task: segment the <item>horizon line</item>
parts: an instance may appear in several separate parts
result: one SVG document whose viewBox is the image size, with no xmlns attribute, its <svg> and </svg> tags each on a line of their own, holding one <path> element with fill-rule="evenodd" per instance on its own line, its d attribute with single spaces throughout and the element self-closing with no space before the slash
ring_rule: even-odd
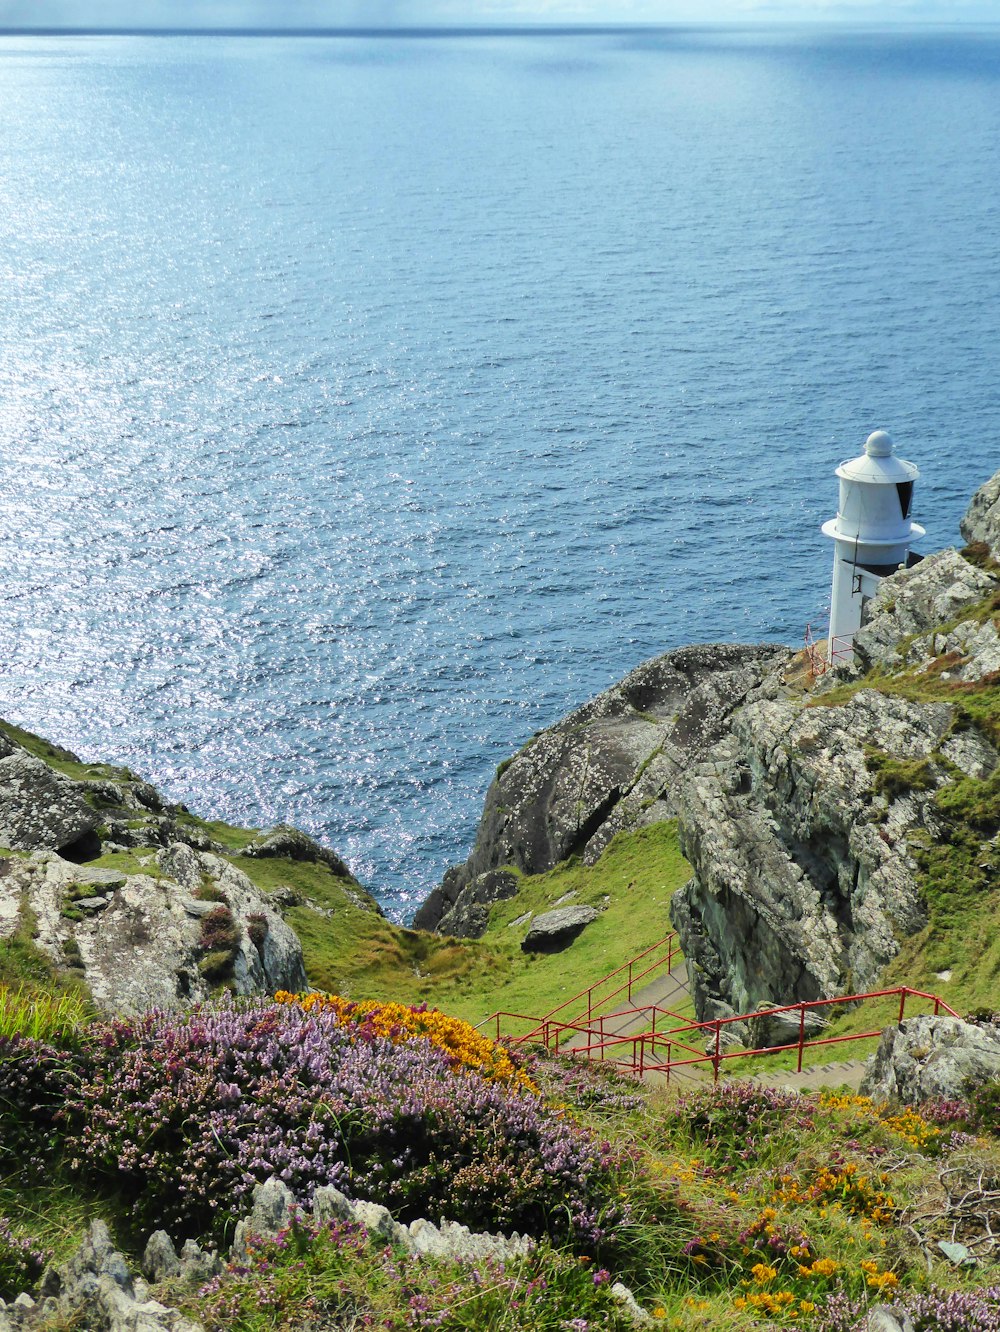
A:
<svg viewBox="0 0 1000 1332">
<path fill-rule="evenodd" d="M 660 22 L 472 24 L 373 26 L 356 25 L 293 27 L 259 27 L 210 26 L 158 27 L 71 25 L 0 25 L 0 36 L 85 36 L 318 37 L 405 37 L 611 35 L 640 32 L 661 32 L 723 29 L 734 30 L 753 30 L 800 27 L 853 28 L 1000 28 L 1000 21 L 973 18 L 924 19 L 883 17 L 879 19 L 798 17 L 787 19 L 727 19 Z"/>
</svg>

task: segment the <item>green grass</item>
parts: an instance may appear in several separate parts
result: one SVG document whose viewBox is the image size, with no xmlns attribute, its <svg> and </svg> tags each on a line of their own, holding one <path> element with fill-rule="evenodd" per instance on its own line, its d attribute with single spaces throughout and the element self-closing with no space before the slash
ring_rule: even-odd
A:
<svg viewBox="0 0 1000 1332">
<path fill-rule="evenodd" d="M 57 1002 L 64 997 L 70 1002 L 78 1001 L 91 1012 L 89 991 L 72 968 L 57 967 L 35 942 L 36 921 L 26 902 L 22 901 L 15 930 L 0 939 L 0 987 L 10 991 L 16 991 L 29 1000 L 36 997 L 39 1003 Z"/>
<path fill-rule="evenodd" d="M 0 1036 L 22 1036 L 41 1041 L 63 1041 L 75 1038 L 92 1015 L 92 1011 L 80 993 L 67 992 L 57 995 L 42 994 L 23 982 L 15 989 L 0 984 Z"/>
<path fill-rule="evenodd" d="M 323 866 L 280 860 L 233 857 L 233 863 L 267 891 L 288 885 L 302 897 L 305 904 L 284 913 L 302 941 L 309 981 L 315 988 L 356 998 L 431 1004 L 450 1014 L 478 1023 L 497 1009 L 541 1015 L 608 973 L 669 932 L 669 902 L 673 893 L 691 873 L 679 850 L 675 823 L 662 823 L 617 836 L 594 867 L 570 861 L 543 875 L 522 878 L 519 895 L 493 906 L 487 933 L 481 940 L 456 940 L 405 929 L 355 905 L 356 890 Z M 512 924 L 520 915 L 544 912 L 569 893 L 573 904 L 593 905 L 602 913 L 564 952 L 548 955 L 525 954 L 520 947 L 530 923 Z"/>
<path fill-rule="evenodd" d="M 204 820 L 186 811 L 176 813 L 176 820 L 179 825 L 197 830 L 204 833 L 229 851 L 238 853 L 260 834 L 260 830 L 245 828 L 216 820 Z"/>
<path fill-rule="evenodd" d="M 102 763 L 85 763 L 71 752 L 53 744 L 42 737 L 3 721 L 0 727 L 12 740 L 34 756 L 41 759 L 51 768 L 75 779 L 83 781 L 99 778 L 124 781 L 131 780 L 133 775 L 128 769 Z"/>
<path fill-rule="evenodd" d="M 160 848 L 155 846 L 129 849 L 124 851 L 107 852 L 86 862 L 87 869 L 102 869 L 113 870 L 124 875 L 136 875 L 141 874 L 156 879 L 162 879 L 167 877 L 159 867 L 156 858 Z"/>
</svg>

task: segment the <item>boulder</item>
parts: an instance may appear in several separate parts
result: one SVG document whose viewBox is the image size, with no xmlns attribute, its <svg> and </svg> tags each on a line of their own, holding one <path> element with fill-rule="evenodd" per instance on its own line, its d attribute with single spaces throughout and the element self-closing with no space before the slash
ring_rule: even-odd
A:
<svg viewBox="0 0 1000 1332">
<path fill-rule="evenodd" d="M 0 844 L 18 850 L 67 850 L 97 828 L 100 822 L 100 814 L 86 800 L 80 785 L 22 749 L 15 749 L 0 760 Z"/>
<path fill-rule="evenodd" d="M 588 924 L 598 918 L 599 913 L 595 908 L 582 905 L 573 905 L 558 908 L 535 917 L 521 945 L 523 952 L 551 953 L 560 951 L 568 946 Z"/>
<path fill-rule="evenodd" d="M 981 1026 L 947 1016 L 918 1016 L 885 1030 L 862 1083 L 861 1092 L 875 1099 L 915 1105 L 932 1098 L 967 1100 L 973 1091 L 991 1081 L 1000 1080 L 1000 1028 L 992 1024 Z"/>
<path fill-rule="evenodd" d="M 804 1012 L 793 1010 L 773 1012 L 764 1007 L 747 1023 L 749 1043 L 753 1048 L 760 1049 L 796 1044 L 802 1034 L 805 1042 L 820 1037 L 829 1024 L 828 1019 L 823 1017 L 821 1012 L 808 1009 Z"/>
<path fill-rule="evenodd" d="M 265 858 L 283 858 L 310 863 L 320 863 L 326 865 L 338 876 L 354 880 L 344 861 L 335 852 L 322 846 L 302 831 L 288 825 L 279 825 L 266 834 L 251 841 L 242 849 L 241 854 L 252 857 Z"/>
</svg>

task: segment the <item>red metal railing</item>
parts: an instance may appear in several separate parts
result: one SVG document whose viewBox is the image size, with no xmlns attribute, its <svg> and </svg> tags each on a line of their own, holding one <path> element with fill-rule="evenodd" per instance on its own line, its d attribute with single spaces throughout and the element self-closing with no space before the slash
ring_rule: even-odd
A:
<svg viewBox="0 0 1000 1332">
<path fill-rule="evenodd" d="M 810 675 L 814 678 L 822 675 L 833 666 L 840 662 L 853 660 L 853 635 L 838 635 L 831 640 L 815 638 L 811 623 L 806 626 L 804 641 L 804 649 L 809 666 Z"/>
<path fill-rule="evenodd" d="M 534 1019 L 522 1014 L 495 1013 L 497 1040 L 501 1035 L 501 1018 L 537 1023 L 531 1032 L 512 1041 L 518 1044 L 534 1039 L 555 1052 L 569 1044 L 573 1054 L 590 1059 L 599 1058 L 642 1076 L 653 1071 L 663 1073 L 669 1083 L 672 1070 L 710 1062 L 714 1080 L 718 1080 L 720 1067 L 725 1062 L 793 1051 L 797 1053 L 796 1071 L 802 1071 L 805 1050 L 872 1039 L 880 1035 L 882 1028 L 844 1035 L 805 1039 L 806 1013 L 839 1005 L 855 1005 L 869 1000 L 899 996 L 899 1021 L 903 1020 L 908 998 L 933 1002 L 933 1012 L 959 1016 L 941 997 L 904 986 L 890 989 L 793 1004 L 706 1022 L 685 1022 L 666 1031 L 655 1032 L 656 1013 L 670 1013 L 664 1009 L 627 1010 L 634 1013 L 652 1013 L 653 1030 L 630 1035 L 607 1035 L 601 1026 L 552 1019 Z M 722 1030 L 736 1023 L 783 1014 L 799 1014 L 798 1040 L 771 1047 L 723 1051 Z M 680 1038 L 696 1039 L 700 1032 L 708 1038 L 702 1049 Z M 564 1039 L 567 1032 L 586 1037 L 586 1044 Z M 665 1049 L 666 1060 L 656 1059 L 657 1049 Z M 674 1058 L 675 1049 L 687 1057 Z"/>
<path fill-rule="evenodd" d="M 651 945 L 626 963 L 612 971 L 588 988 L 570 997 L 540 1018 L 526 1019 L 535 1021 L 536 1029 L 520 1039 L 532 1039 L 544 1023 L 585 1000 L 587 1006 L 566 1021 L 569 1025 L 584 1024 L 589 1027 L 612 1002 L 624 995 L 630 1003 L 633 996 L 633 988 L 638 981 L 647 979 L 664 967 L 668 975 L 675 965 L 684 959 L 676 934 L 672 932 Z M 620 978 L 618 985 L 598 1000 L 595 997 L 602 987 Z M 650 960 L 651 955 L 660 950 L 660 955 Z M 508 1017 L 523 1017 L 523 1015 L 503 1014 Z M 501 1015 L 493 1014 L 487 1022 Z"/>
</svg>

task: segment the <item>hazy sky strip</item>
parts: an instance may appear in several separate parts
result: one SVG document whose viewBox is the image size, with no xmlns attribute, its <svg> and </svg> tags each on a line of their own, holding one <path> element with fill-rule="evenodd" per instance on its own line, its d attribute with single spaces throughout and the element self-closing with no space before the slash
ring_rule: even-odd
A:
<svg viewBox="0 0 1000 1332">
<path fill-rule="evenodd" d="M 513 24 L 723 22 L 773 21 L 983 23 L 1000 22 L 1000 0 L 614 0 L 442 0 L 279 0 L 0 0 L 0 28 L 303 28 L 461 26 Z"/>
</svg>

